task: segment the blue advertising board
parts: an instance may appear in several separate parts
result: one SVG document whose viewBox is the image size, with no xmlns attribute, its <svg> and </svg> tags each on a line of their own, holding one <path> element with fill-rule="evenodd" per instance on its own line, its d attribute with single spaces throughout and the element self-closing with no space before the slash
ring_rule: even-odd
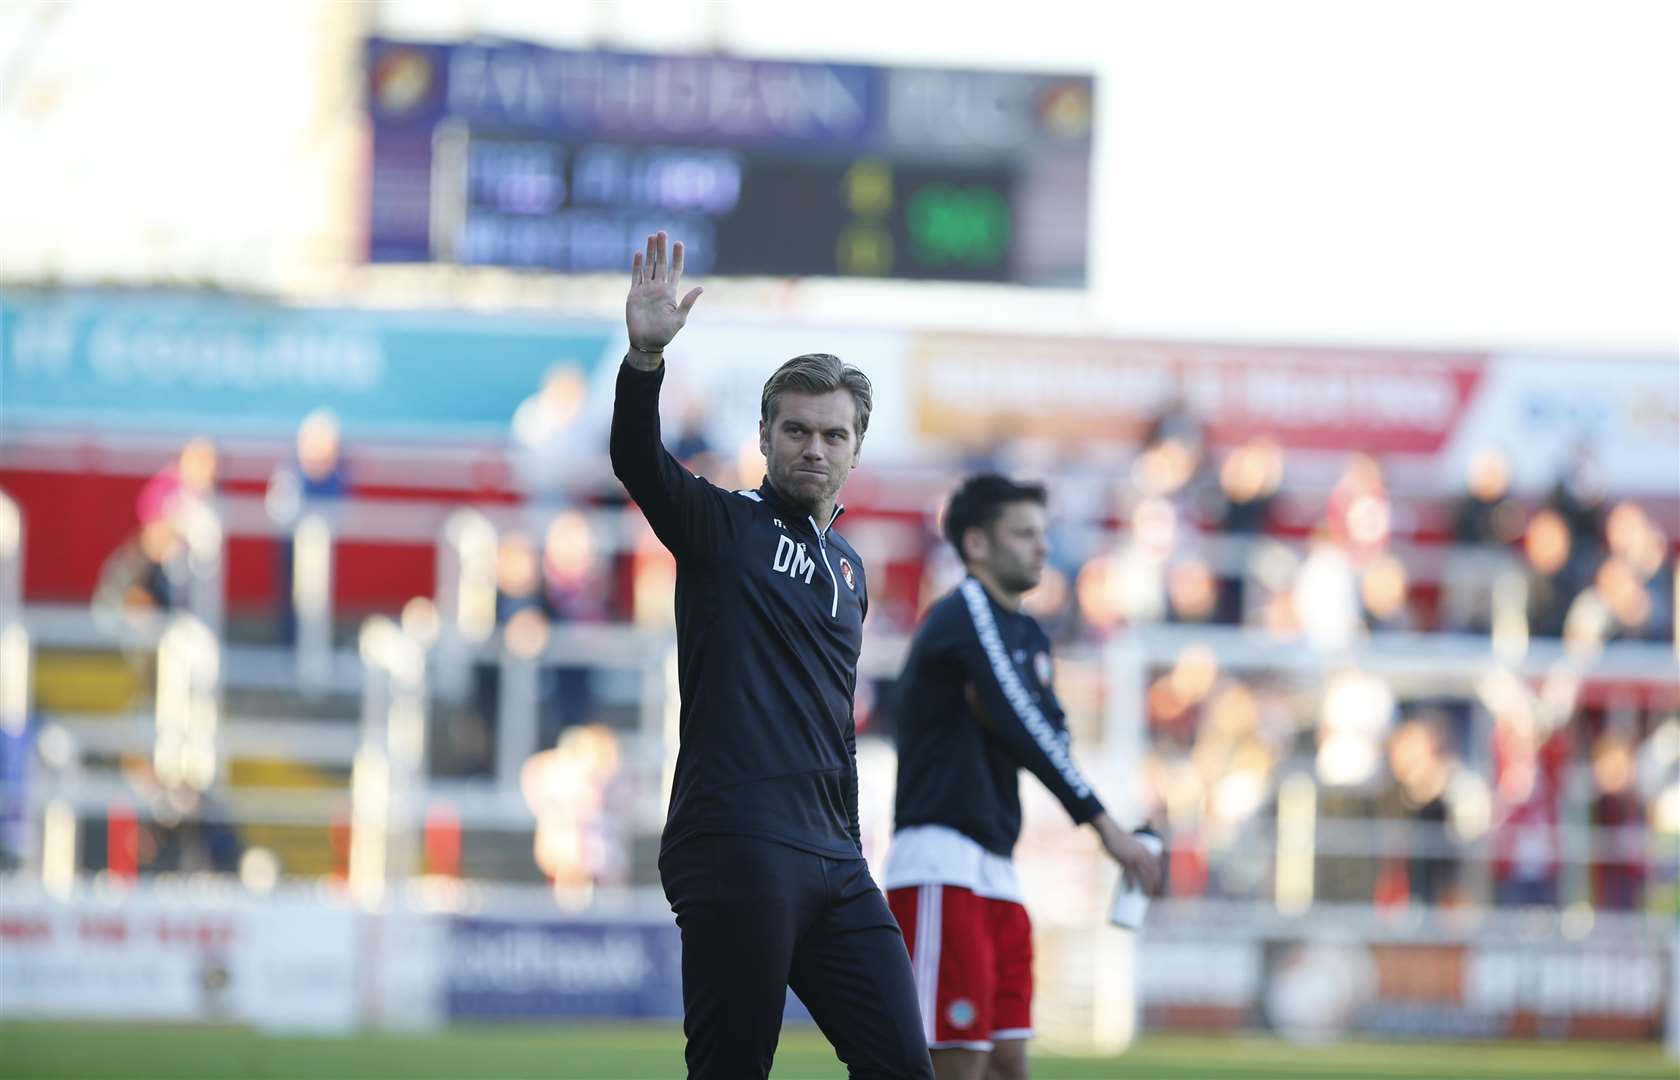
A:
<svg viewBox="0 0 1680 1080">
<path fill-rule="evenodd" d="M 43 427 L 286 436 L 310 410 L 329 407 L 352 437 L 416 440 L 503 439 L 517 406 L 537 389 L 549 368 L 572 365 L 587 375 L 622 344 L 622 328 L 615 323 L 459 314 L 295 308 L 226 296 L 71 293 L 0 293 L 0 430 Z"/>
<path fill-rule="evenodd" d="M 450 919 L 444 986 L 447 1015 L 451 1020 L 565 1017 L 670 1018 L 682 1015 L 680 941 L 678 928 L 670 924 L 530 922 L 479 918 Z"/>
<path fill-rule="evenodd" d="M 443 983 L 445 1014 L 450 1021 L 518 1020 L 569 1018 L 673 1019 L 682 1017 L 681 932 L 670 922 L 571 922 L 457 917 L 449 919 Z M 784 1023 L 811 1024 L 811 1015 L 794 993 L 787 992 Z"/>
</svg>

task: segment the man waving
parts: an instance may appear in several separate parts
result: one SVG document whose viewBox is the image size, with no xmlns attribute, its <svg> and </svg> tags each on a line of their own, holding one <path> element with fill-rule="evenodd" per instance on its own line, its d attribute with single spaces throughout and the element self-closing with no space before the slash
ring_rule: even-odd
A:
<svg viewBox="0 0 1680 1080">
<path fill-rule="evenodd" d="M 679 296 L 684 250 L 660 232 L 634 258 L 626 314 L 630 348 L 619 373 L 611 436 L 613 469 L 677 562 L 676 605 L 680 694 L 680 747 L 660 859 L 661 878 L 682 934 L 686 1056 L 690 1078 L 766 1077 L 770 1070 L 789 986 L 796 991 L 855 1078 L 932 1078 L 904 940 L 861 855 L 852 703 L 868 593 L 862 561 L 833 527 L 843 511 L 836 497 L 859 456 L 873 400 L 868 377 L 829 354 L 806 354 L 783 363 L 762 388 L 759 436 L 768 474 L 759 488 L 728 493 L 688 473 L 662 447 L 657 409 L 667 347 L 683 326 L 702 290 Z"/>
</svg>

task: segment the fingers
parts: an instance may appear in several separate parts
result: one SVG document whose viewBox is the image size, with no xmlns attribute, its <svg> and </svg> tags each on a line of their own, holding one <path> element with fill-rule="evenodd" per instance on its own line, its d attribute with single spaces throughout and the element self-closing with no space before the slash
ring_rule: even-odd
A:
<svg viewBox="0 0 1680 1080">
<path fill-rule="evenodd" d="M 700 287 L 694 287 L 683 299 L 679 305 L 679 312 L 685 320 L 688 314 L 704 290 Z"/>
<path fill-rule="evenodd" d="M 1159 882 L 1159 873 L 1158 868 L 1153 861 L 1140 861 L 1127 866 L 1127 870 L 1135 885 L 1147 896 L 1155 896 Z"/>
<path fill-rule="evenodd" d="M 662 230 L 647 237 L 645 253 L 635 253 L 632 262 L 632 284 L 669 281 L 674 286 L 681 276 L 683 268 L 684 250 L 680 241 L 673 246 L 669 244 L 668 234 Z"/>
<path fill-rule="evenodd" d="M 1120 863 L 1126 878 L 1148 895 L 1158 895 L 1160 887 L 1165 878 L 1165 856 L 1157 855 L 1141 845 L 1134 845 L 1123 852 L 1116 850 L 1110 851 Z"/>
</svg>

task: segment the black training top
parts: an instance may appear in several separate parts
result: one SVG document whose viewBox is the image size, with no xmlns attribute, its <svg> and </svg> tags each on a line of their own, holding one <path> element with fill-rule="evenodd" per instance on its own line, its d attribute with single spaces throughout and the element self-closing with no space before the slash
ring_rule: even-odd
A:
<svg viewBox="0 0 1680 1080">
<path fill-rule="evenodd" d="M 957 830 L 995 854 L 1010 857 L 1022 826 L 1017 769 L 1024 767 L 1034 773 L 1061 802 L 1076 823 L 1088 822 L 1104 809 L 1071 759 L 1064 712 L 1051 687 L 1050 642 L 1033 617 L 998 606 L 977 578 L 970 577 L 929 609 L 911 644 L 908 658 L 894 695 L 898 758 L 895 829 L 937 824 Z"/>
<path fill-rule="evenodd" d="M 663 449 L 657 400 L 665 368 L 645 373 L 624 363 L 618 377 L 610 446 L 614 471 L 677 562 L 676 609 L 680 695 L 680 745 L 662 851 L 698 834 L 721 833 L 757 836 L 829 856 L 860 857 L 853 697 L 867 596 L 862 560 L 844 539 L 782 500 L 767 480 L 756 490 L 729 492 L 691 474 Z"/>
</svg>

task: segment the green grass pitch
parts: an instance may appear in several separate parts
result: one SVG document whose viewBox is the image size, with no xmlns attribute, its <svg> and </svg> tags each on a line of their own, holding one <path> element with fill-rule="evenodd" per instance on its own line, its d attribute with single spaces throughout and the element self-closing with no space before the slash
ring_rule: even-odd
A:
<svg viewBox="0 0 1680 1080">
<path fill-rule="evenodd" d="M 221 1080 L 226 1077 L 283 1080 L 664 1080 L 683 1076 L 680 1029 L 668 1024 L 582 1024 L 462 1029 L 435 1035 L 364 1034 L 340 1039 L 267 1036 L 231 1027 L 0 1022 L 0 1080 Z M 1402 1044 L 1353 1043 L 1306 1049 L 1263 1036 L 1174 1036 L 1148 1036 L 1121 1058 L 1033 1057 L 1034 1080 L 1331 1080 L 1456 1080 L 1608 1080 L 1680 1077 L 1680 1066 L 1655 1045 L 1598 1043 Z M 777 1080 L 839 1080 L 845 1073 L 820 1035 L 809 1029 L 789 1029 L 784 1035 L 772 1075 Z"/>
</svg>

